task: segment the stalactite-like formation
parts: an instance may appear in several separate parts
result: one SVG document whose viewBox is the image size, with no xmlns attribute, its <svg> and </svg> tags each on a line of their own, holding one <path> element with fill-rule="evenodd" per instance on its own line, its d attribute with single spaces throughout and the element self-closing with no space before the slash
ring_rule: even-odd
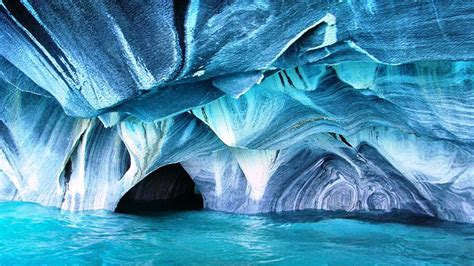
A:
<svg viewBox="0 0 474 266">
<path fill-rule="evenodd" d="M 168 164 L 180 163 L 194 181 L 204 200 L 204 207 L 228 212 L 251 213 L 313 209 L 374 212 L 399 210 L 462 222 L 474 222 L 474 3 L 461 1 L 400 3 L 385 1 L 362 4 L 350 1 L 147 1 L 143 2 L 3 0 L 0 9 L 0 199 L 29 201 L 73 211 L 101 209 L 113 210 L 128 191 L 152 172 Z"/>
</svg>

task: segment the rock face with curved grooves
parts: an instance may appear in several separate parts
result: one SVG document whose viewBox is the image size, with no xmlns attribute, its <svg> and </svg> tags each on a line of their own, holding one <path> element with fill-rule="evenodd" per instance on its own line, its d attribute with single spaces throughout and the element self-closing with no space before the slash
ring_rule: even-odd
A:
<svg viewBox="0 0 474 266">
<path fill-rule="evenodd" d="M 474 4 L 468 1 L 399 3 L 390 1 L 359 3 L 351 1 L 130 1 L 124 4 L 113 1 L 70 1 L 2 0 L 0 11 L 0 200 L 29 201 L 73 211 L 101 209 L 114 210 L 121 198 L 146 176 L 164 165 L 180 163 L 192 178 L 203 197 L 205 207 L 228 212 L 251 213 L 313 209 L 372 212 L 381 213 L 398 210 L 461 222 L 474 223 Z"/>
</svg>

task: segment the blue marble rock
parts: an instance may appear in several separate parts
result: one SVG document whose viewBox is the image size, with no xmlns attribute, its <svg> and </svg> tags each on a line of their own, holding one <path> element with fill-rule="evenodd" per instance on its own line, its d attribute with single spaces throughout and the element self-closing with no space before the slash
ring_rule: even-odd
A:
<svg viewBox="0 0 474 266">
<path fill-rule="evenodd" d="M 194 181 L 204 200 L 205 207 L 226 212 L 253 213 L 316 209 L 336 211 L 385 213 L 396 210 L 435 217 L 451 221 L 474 223 L 474 3 L 467 1 L 427 1 L 415 2 L 379 1 L 207 1 L 72 1 L 2 0 L 0 11 L 0 200 L 28 201 L 72 211 L 104 209 L 114 210 L 121 198 L 146 176 L 164 165 L 180 163 Z"/>
</svg>

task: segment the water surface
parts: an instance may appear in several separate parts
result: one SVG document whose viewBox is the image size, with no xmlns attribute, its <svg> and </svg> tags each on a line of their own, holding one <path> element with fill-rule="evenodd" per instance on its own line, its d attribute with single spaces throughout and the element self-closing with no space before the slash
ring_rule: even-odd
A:
<svg viewBox="0 0 474 266">
<path fill-rule="evenodd" d="M 254 263 L 293 264 L 326 263 L 345 264 L 386 264 L 443 263 L 474 264 L 474 226 L 416 219 L 417 224 L 393 222 L 362 219 L 347 215 L 331 216 L 313 212 L 305 212 L 258 216 L 249 216 L 206 211 L 169 212 L 151 216 L 133 216 L 102 211 L 78 213 L 70 213 L 29 203 L 3 202 L 0 206 L 0 264 L 22 263 L 27 264 L 101 263 L 112 264 L 134 263 L 139 264 L 185 264 L 189 263 L 208 264 L 250 264 Z"/>
</svg>

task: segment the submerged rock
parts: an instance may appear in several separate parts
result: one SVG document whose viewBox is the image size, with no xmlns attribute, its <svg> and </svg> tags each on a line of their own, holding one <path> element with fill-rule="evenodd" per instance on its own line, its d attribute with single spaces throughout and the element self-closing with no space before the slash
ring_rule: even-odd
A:
<svg viewBox="0 0 474 266">
<path fill-rule="evenodd" d="M 399 3 L 385 1 L 363 5 L 350 1 L 287 1 L 168 1 L 148 2 L 132 1 L 127 3 L 84 1 L 56 2 L 3 0 L 0 10 L 0 200 L 30 201 L 67 210 L 115 209 L 121 198 L 149 174 L 168 164 L 180 163 L 194 181 L 204 200 L 204 207 L 228 212 L 251 213 L 313 209 L 374 212 L 400 210 L 459 222 L 474 222 L 474 40 L 474 4 L 466 2 L 433 2 Z"/>
</svg>

